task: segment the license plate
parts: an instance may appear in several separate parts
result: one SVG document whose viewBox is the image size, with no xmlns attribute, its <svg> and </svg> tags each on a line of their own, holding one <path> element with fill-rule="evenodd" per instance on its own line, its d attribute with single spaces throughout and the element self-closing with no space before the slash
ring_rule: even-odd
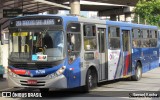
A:
<svg viewBox="0 0 160 100">
<path fill-rule="evenodd" d="M 28 80 L 27 83 L 29 84 L 33 84 L 31 85 L 36 84 L 37 84 L 37 80 Z"/>
</svg>

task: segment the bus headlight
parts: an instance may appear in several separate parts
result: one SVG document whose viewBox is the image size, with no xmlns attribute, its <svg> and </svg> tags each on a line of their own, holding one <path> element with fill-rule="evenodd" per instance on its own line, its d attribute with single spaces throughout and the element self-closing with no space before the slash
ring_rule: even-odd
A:
<svg viewBox="0 0 160 100">
<path fill-rule="evenodd" d="M 65 71 L 66 67 L 67 66 L 63 66 L 55 72 L 51 74 L 48 75 L 49 78 L 53 78 L 59 76 Z"/>
<path fill-rule="evenodd" d="M 17 77 L 17 74 L 13 73 L 10 68 L 9 70 L 8 68 L 8 74 L 13 77 Z"/>
</svg>

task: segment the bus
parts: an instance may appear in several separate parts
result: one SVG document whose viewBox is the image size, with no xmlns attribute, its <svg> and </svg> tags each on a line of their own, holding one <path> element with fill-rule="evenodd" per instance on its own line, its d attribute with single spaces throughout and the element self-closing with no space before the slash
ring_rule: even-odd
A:
<svg viewBox="0 0 160 100">
<path fill-rule="evenodd" d="M 97 86 L 97 83 L 122 78 L 130 78 L 135 81 L 141 80 L 142 74 L 159 66 L 159 49 L 157 44 L 158 32 L 157 34 L 158 28 L 155 26 L 113 21 L 94 19 L 85 18 L 77 16 L 69 16 L 47 15 L 32 15 L 28 16 L 23 16 L 11 19 L 9 30 L 9 46 L 8 69 L 8 83 L 10 87 L 38 88 L 41 91 L 48 91 L 51 89 L 65 89 L 78 87 L 82 87 L 85 91 L 89 91 Z"/>
</svg>

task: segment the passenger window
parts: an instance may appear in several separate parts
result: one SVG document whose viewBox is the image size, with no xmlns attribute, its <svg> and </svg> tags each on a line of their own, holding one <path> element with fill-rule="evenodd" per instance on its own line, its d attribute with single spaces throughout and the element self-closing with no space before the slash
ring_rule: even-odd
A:
<svg viewBox="0 0 160 100">
<path fill-rule="evenodd" d="M 120 29 L 117 27 L 109 27 L 108 30 L 109 44 L 109 48 L 112 50 L 120 49 Z"/>
<path fill-rule="evenodd" d="M 149 31 L 147 30 L 142 30 L 142 37 L 145 38 L 149 38 Z"/>
<path fill-rule="evenodd" d="M 150 38 L 157 38 L 157 32 L 153 30 L 151 30 L 150 34 Z"/>
<path fill-rule="evenodd" d="M 96 27 L 93 25 L 84 25 L 84 36 L 96 36 Z"/>
<path fill-rule="evenodd" d="M 139 39 L 133 39 L 133 47 L 137 48 L 141 46 L 141 40 Z"/>
<path fill-rule="evenodd" d="M 149 36 L 150 32 L 150 31 L 146 29 L 145 29 L 143 30 L 142 31 L 142 35 L 143 39 L 142 37 L 142 42 L 141 46 L 145 48 L 146 48 L 150 47 L 150 43 L 149 39 L 150 35 Z"/>
<path fill-rule="evenodd" d="M 150 39 L 150 43 L 151 47 L 157 47 L 157 39 Z"/>
<path fill-rule="evenodd" d="M 96 33 L 96 29 L 95 25 L 84 25 L 84 48 L 87 52 L 88 51 L 92 50 L 90 51 L 95 50 L 97 49 Z"/>
<path fill-rule="evenodd" d="M 155 38 L 158 38 L 158 33 L 159 32 L 155 31 Z"/>
<path fill-rule="evenodd" d="M 132 37 L 134 38 L 138 38 L 136 39 L 141 38 L 141 34 L 140 29 L 133 29 L 132 32 Z"/>
<path fill-rule="evenodd" d="M 151 30 L 150 33 L 150 40 L 149 38 L 150 43 L 150 47 L 157 47 L 157 31 L 153 30 Z"/>
<path fill-rule="evenodd" d="M 143 47 L 145 48 L 150 47 L 150 43 L 149 39 L 142 39 L 142 47 Z"/>
<path fill-rule="evenodd" d="M 134 48 L 138 48 L 141 47 L 141 39 L 142 35 L 141 34 L 141 30 L 139 29 L 133 29 L 132 32 L 132 36 L 133 40 L 132 38 L 133 42 L 132 40 L 132 45 Z"/>
</svg>

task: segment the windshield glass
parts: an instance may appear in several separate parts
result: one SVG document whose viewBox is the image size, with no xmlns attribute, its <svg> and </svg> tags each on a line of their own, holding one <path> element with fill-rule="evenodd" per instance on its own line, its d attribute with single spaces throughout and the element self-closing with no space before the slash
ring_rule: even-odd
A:
<svg viewBox="0 0 160 100">
<path fill-rule="evenodd" d="M 33 31 L 22 30 L 18 32 L 12 32 L 10 35 L 10 42 L 9 40 L 10 47 L 10 54 L 9 59 L 13 61 L 47 61 L 51 61 L 62 60 L 64 57 L 64 36 L 63 31 L 56 31 L 44 29 L 43 30 L 38 29 L 40 30 L 31 30 Z"/>
</svg>

